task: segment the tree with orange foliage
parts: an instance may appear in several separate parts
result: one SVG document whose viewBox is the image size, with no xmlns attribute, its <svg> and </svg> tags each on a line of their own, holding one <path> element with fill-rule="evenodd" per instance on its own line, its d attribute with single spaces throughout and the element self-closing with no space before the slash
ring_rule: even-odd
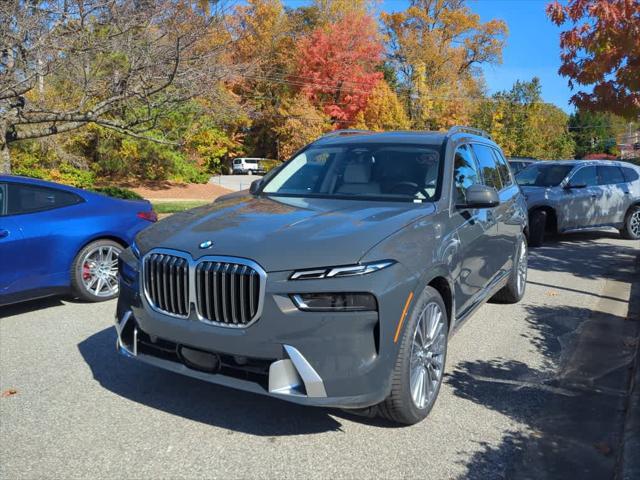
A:
<svg viewBox="0 0 640 480">
<path fill-rule="evenodd" d="M 309 36 L 300 41 L 297 73 L 292 80 L 309 100 L 331 118 L 334 123 L 342 127 L 348 127 L 357 115 L 366 107 L 368 98 L 383 74 L 377 70 L 382 60 L 383 47 L 378 35 L 375 22 L 369 15 L 346 15 L 343 19 L 324 28 L 318 28 Z"/>
<path fill-rule="evenodd" d="M 559 26 L 568 25 L 569 29 L 561 33 L 560 40 L 562 65 L 558 73 L 569 78 L 569 84 L 572 89 L 577 85 L 588 86 L 593 85 L 593 91 L 589 93 L 581 91 L 575 94 L 571 100 L 578 107 L 592 110 L 611 111 L 627 118 L 634 118 L 640 114 L 640 2 L 636 0 L 571 0 L 565 4 L 555 1 L 547 6 L 547 14 L 554 23 Z"/>
</svg>

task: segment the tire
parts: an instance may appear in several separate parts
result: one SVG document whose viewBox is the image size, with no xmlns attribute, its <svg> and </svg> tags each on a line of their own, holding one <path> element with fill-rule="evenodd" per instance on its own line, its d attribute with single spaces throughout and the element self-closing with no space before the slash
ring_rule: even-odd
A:
<svg viewBox="0 0 640 480">
<path fill-rule="evenodd" d="M 523 237 L 519 243 L 515 255 L 512 270 L 507 284 L 493 296 L 491 300 L 500 303 L 511 304 L 518 303 L 524 296 L 526 288 L 526 283 L 528 264 L 528 251 L 526 239 Z"/>
<path fill-rule="evenodd" d="M 248 177 L 249 176 L 253 175 L 253 171 L 252 170 L 248 170 L 247 173 Z"/>
<path fill-rule="evenodd" d="M 529 232 L 528 243 L 529 247 L 540 247 L 544 242 L 547 219 L 547 213 L 542 210 L 535 210 L 529 214 Z"/>
<path fill-rule="evenodd" d="M 411 425 L 419 422 L 426 418 L 436 401 L 442 382 L 446 358 L 449 323 L 445 305 L 440 295 L 434 288 L 427 286 L 416 301 L 401 335 L 401 342 L 391 380 L 391 394 L 376 407 L 379 415 L 399 424 Z M 419 386 L 420 374 L 423 381 L 435 377 L 425 389 L 416 388 L 424 393 L 424 398 L 412 393 L 412 386 Z M 433 326 L 431 335 L 425 335 L 422 326 L 428 326 L 430 319 Z M 425 347 L 421 351 L 417 346 L 420 342 L 419 337 L 424 336 L 427 340 Z"/>
<path fill-rule="evenodd" d="M 123 249 L 122 245 L 111 240 L 101 239 L 92 242 L 85 246 L 76 256 L 71 267 L 71 276 L 72 290 L 75 296 L 85 301 L 92 302 L 98 302 L 110 300 L 118 296 L 117 258 Z"/>
<path fill-rule="evenodd" d="M 640 206 L 636 205 L 631 207 L 628 211 L 625 217 L 624 227 L 620 231 L 621 236 L 626 239 L 633 240 L 640 240 Z"/>
</svg>

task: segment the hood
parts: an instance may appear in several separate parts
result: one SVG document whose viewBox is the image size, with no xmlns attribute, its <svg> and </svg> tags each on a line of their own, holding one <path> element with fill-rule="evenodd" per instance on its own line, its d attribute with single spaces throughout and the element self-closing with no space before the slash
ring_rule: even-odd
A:
<svg viewBox="0 0 640 480">
<path fill-rule="evenodd" d="M 153 248 L 166 248 L 188 252 L 195 259 L 205 255 L 215 255 L 241 257 L 256 261 L 267 271 L 288 270 L 355 263 L 373 246 L 396 231 L 422 217 L 436 211 L 433 204 L 424 204 L 327 199 L 256 197 L 245 195 L 220 201 L 169 217 L 142 231 L 136 238 L 137 245 L 142 254 Z M 211 240 L 212 246 L 207 249 L 200 249 L 199 244 Z"/>
</svg>

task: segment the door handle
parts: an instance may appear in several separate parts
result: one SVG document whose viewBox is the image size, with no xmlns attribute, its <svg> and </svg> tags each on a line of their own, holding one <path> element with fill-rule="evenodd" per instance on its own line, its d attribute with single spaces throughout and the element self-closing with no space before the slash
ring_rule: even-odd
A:
<svg viewBox="0 0 640 480">
<path fill-rule="evenodd" d="M 7 230 L 0 230 L 0 238 L 4 238 L 8 237 L 10 232 Z"/>
</svg>

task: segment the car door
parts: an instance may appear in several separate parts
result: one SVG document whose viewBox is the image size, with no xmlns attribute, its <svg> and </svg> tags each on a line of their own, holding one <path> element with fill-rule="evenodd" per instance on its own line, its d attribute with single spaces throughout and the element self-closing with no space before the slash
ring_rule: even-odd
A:
<svg viewBox="0 0 640 480">
<path fill-rule="evenodd" d="M 560 230 L 574 229 L 598 225 L 602 216 L 601 209 L 602 207 L 601 202 L 603 191 L 598 185 L 597 171 L 595 166 L 589 165 L 576 168 L 569 176 L 566 185 L 559 187 L 561 198 L 558 204 L 558 212 L 559 226 Z"/>
<path fill-rule="evenodd" d="M 485 246 L 487 250 L 485 254 L 487 267 L 489 273 L 487 285 L 491 283 L 506 272 L 507 264 L 514 252 L 513 248 L 515 244 L 505 240 L 501 235 L 508 232 L 506 228 L 509 208 L 513 207 L 512 203 L 508 201 L 510 195 L 507 188 L 503 188 L 499 167 L 493 152 L 493 148 L 485 144 L 473 143 L 472 148 L 476 158 L 483 184 L 495 189 L 499 196 L 501 201 L 498 206 L 486 209 L 487 221 L 487 228 Z"/>
<path fill-rule="evenodd" d="M 496 227 L 487 209 L 466 208 L 466 189 L 473 185 L 482 183 L 475 158 L 469 145 L 461 145 L 456 150 L 454 156 L 454 179 L 452 217 L 460 243 L 459 257 L 454 274 L 454 283 L 457 315 L 461 315 L 473 306 L 479 295 L 490 280 L 493 272 L 489 259 L 490 248 L 487 241 Z"/>
<path fill-rule="evenodd" d="M 68 278 L 68 264 L 59 260 L 68 256 L 62 249 L 68 248 L 62 240 L 65 234 L 67 212 L 65 207 L 72 207 L 84 201 L 81 197 L 65 190 L 18 182 L 8 182 L 6 186 L 6 216 L 2 219 L 9 220 L 20 233 L 20 240 L 13 244 L 11 254 L 15 255 L 16 278 L 10 285 L 6 293 L 12 293 L 49 287 L 61 286 Z"/>
<path fill-rule="evenodd" d="M 492 147 L 491 149 L 499 171 L 502 188 L 499 192 L 499 196 L 502 208 L 500 220 L 498 226 L 499 239 L 501 243 L 501 250 L 507 255 L 507 263 L 503 267 L 506 271 L 511 269 L 512 255 L 508 254 L 510 252 L 515 253 L 515 249 L 518 242 L 523 233 L 523 226 L 526 215 L 526 210 L 522 201 L 521 192 L 516 183 L 508 163 L 506 159 L 500 150 Z"/>
<path fill-rule="evenodd" d="M 629 189 L 622 171 L 620 167 L 613 165 L 597 166 L 598 184 L 598 188 L 600 189 L 598 215 L 598 225 L 613 225 L 622 223 L 627 209 L 629 205 Z"/>
<path fill-rule="evenodd" d="M 0 304 L 2 303 L 1 298 L 13 291 L 16 281 L 19 276 L 21 263 L 22 234 L 14 221 L 6 215 L 7 205 L 7 187 L 6 183 L 0 183 L 0 290 Z"/>
</svg>

